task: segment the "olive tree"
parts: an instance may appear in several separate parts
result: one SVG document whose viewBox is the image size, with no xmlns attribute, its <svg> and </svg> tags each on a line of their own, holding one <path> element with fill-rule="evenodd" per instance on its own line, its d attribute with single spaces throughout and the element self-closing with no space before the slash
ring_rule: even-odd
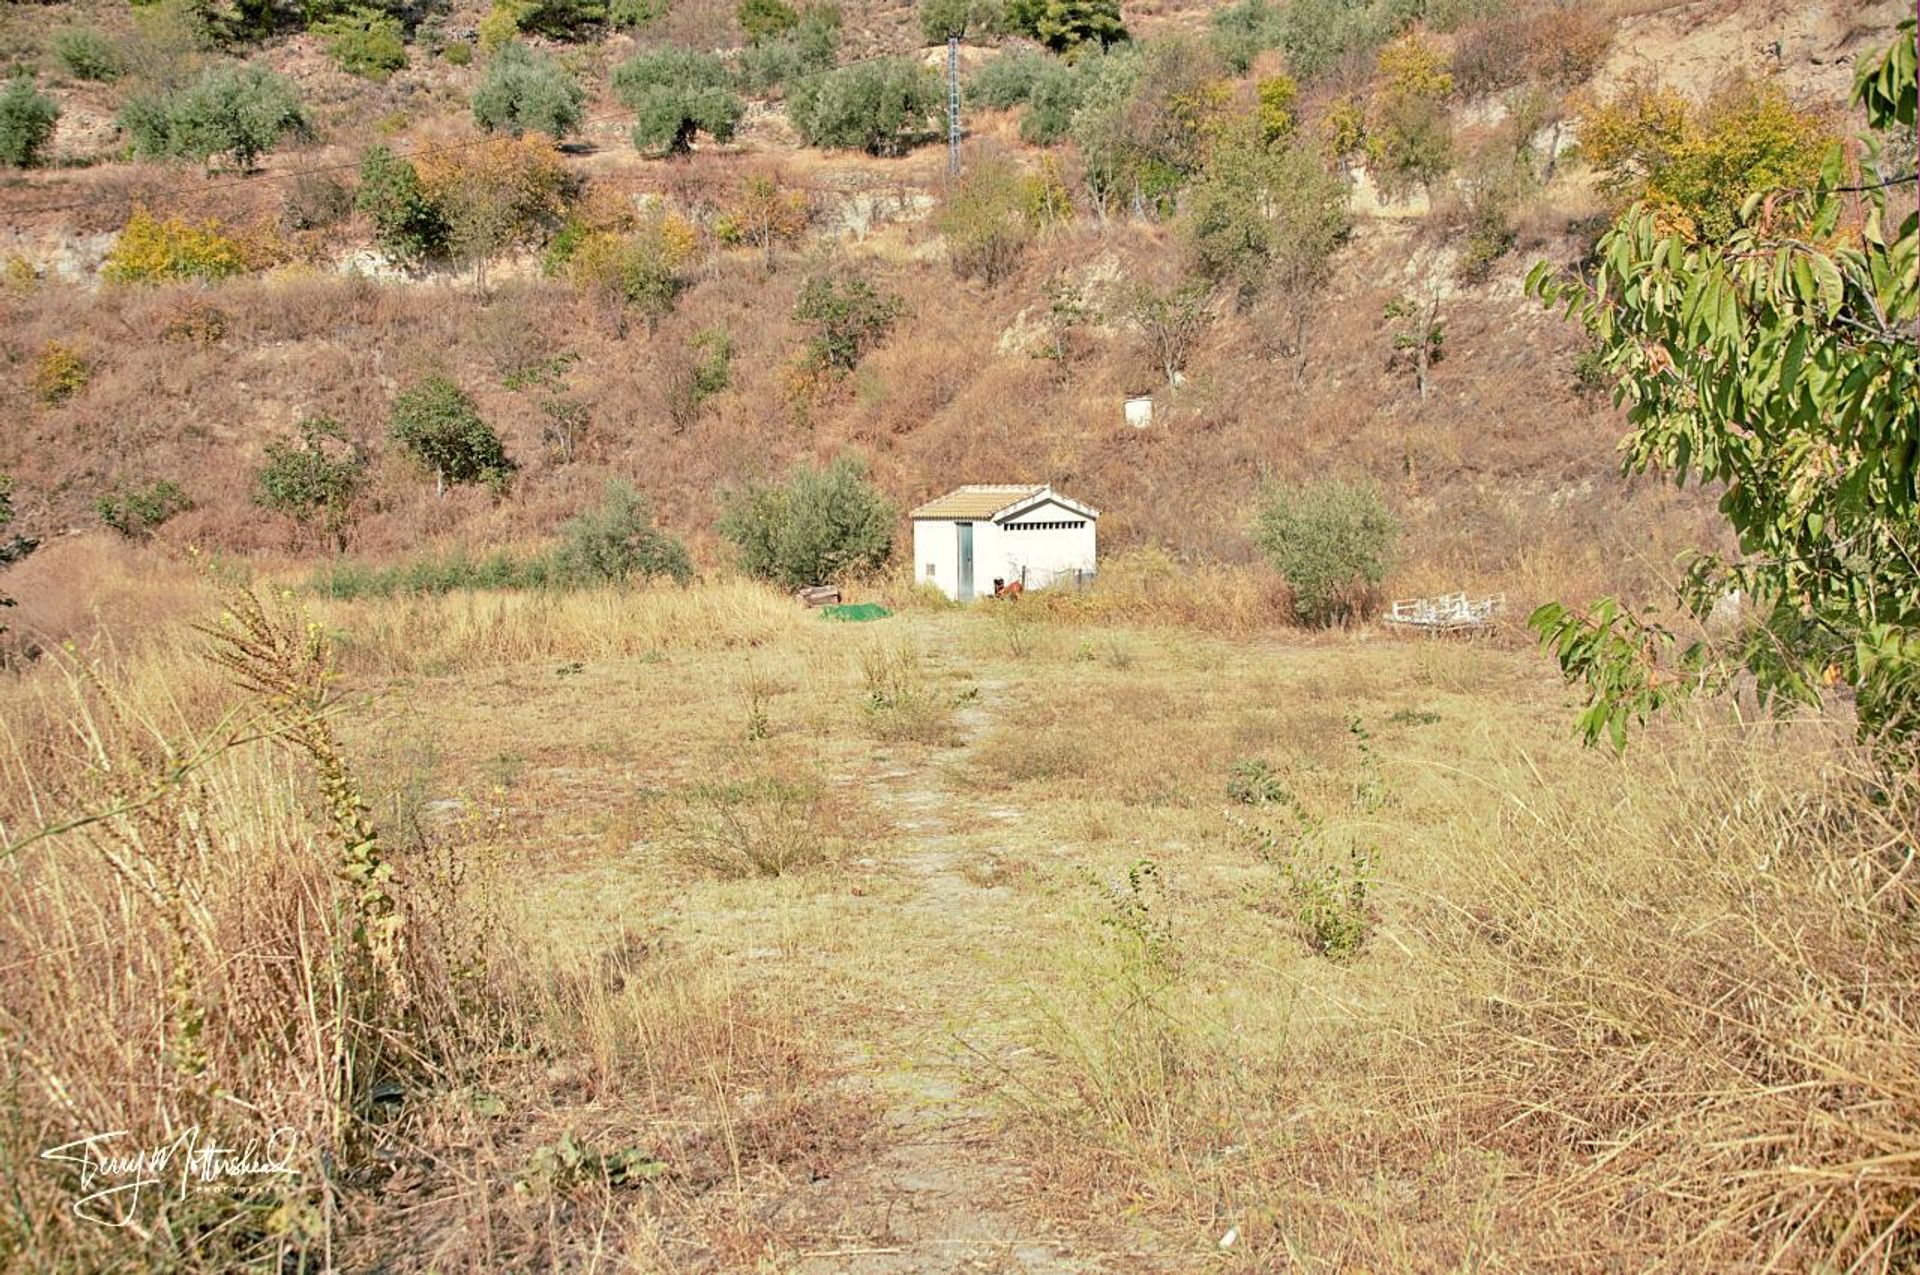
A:
<svg viewBox="0 0 1920 1275">
<path fill-rule="evenodd" d="M 867 479 L 859 462 L 843 456 L 824 468 L 798 465 L 777 483 L 755 483 L 728 496 L 718 530 L 738 548 L 742 568 L 750 574 L 793 589 L 823 583 L 853 572 L 880 568 L 890 557 L 897 509 Z"/>
<path fill-rule="evenodd" d="M 616 97 L 637 115 L 632 134 L 635 148 L 686 155 L 697 132 L 704 132 L 718 141 L 730 140 L 744 110 L 724 62 L 716 55 L 670 46 L 641 53 L 616 68 L 611 79 Z"/>
</svg>

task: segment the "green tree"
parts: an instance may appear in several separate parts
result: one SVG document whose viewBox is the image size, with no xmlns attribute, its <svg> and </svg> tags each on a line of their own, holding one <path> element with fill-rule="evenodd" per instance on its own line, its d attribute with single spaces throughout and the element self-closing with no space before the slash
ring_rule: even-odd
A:
<svg viewBox="0 0 1920 1275">
<path fill-rule="evenodd" d="M 374 223 L 375 239 L 384 252 L 405 265 L 416 265 L 447 250 L 449 230 L 444 210 L 428 195 L 412 162 L 383 146 L 374 146 L 362 158 L 356 204 Z"/>
<path fill-rule="evenodd" d="M 920 0 L 919 11 L 922 34 L 928 44 L 944 44 L 950 37 L 965 38 L 970 30 L 983 31 L 992 27 L 999 15 L 999 7 L 990 0 Z"/>
<path fill-rule="evenodd" d="M 1592 278 L 1569 277 L 1541 264 L 1528 287 L 1578 320 L 1596 342 L 1633 427 L 1622 445 L 1628 473 L 1662 471 L 1676 483 L 1712 484 L 1741 547 L 1737 559 L 1698 555 L 1679 594 L 1682 607 L 1703 623 L 1722 599 L 1737 593 L 1757 619 L 1727 645 L 1683 644 L 1669 629 L 1606 598 L 1583 614 L 1549 603 L 1528 621 L 1589 698 L 1579 726 L 1590 742 L 1605 738 L 1623 748 L 1629 726 L 1680 697 L 1748 672 L 1774 701 L 1816 701 L 1829 686 L 1850 696 L 1861 733 L 1891 766 L 1910 768 L 1920 747 L 1920 535 L 1915 493 L 1920 474 L 1920 353 L 1912 335 L 1920 318 L 1920 220 L 1911 210 L 1889 227 L 1886 187 L 1912 182 L 1911 160 L 1890 160 L 1885 143 L 1914 129 L 1916 114 L 1915 23 L 1909 18 L 1884 56 L 1863 60 L 1853 95 L 1877 135 L 1866 172 L 1851 173 L 1843 146 L 1834 145 L 1808 189 L 1755 193 L 1724 238 L 1700 240 L 1644 203 L 1629 210 L 1596 246 Z"/>
<path fill-rule="evenodd" d="M 261 507 L 289 518 L 301 526 L 316 528 L 332 542 L 337 552 L 344 552 L 358 499 L 366 484 L 369 460 L 364 450 L 351 442 L 343 425 L 328 417 L 310 417 L 297 423 L 297 439 L 271 441 L 265 447 L 266 460 L 255 476 L 254 502 Z"/>
<path fill-rule="evenodd" d="M 1073 119 L 1072 135 L 1081 153 L 1087 190 L 1100 205 L 1141 215 L 1166 215 L 1174 209 L 1180 188 L 1204 165 L 1214 142 L 1226 134 L 1233 119 L 1232 88 L 1213 52 L 1198 41 L 1172 37 L 1104 57 L 1089 71 L 1083 102 Z"/>
<path fill-rule="evenodd" d="M 260 66 L 213 66 L 186 88 L 157 95 L 139 95 L 127 100 L 118 120 L 131 139 L 136 154 L 155 157 L 183 157 L 204 160 L 225 155 L 244 171 L 253 169 L 256 159 L 288 134 L 304 134 L 309 128 L 294 85 L 287 78 Z"/>
<path fill-rule="evenodd" d="M 607 482 L 601 504 L 576 516 L 560 527 L 562 543 L 553 557 L 557 575 L 562 582 L 577 585 L 626 582 L 635 578 L 650 580 L 663 576 L 683 585 L 692 578 L 692 564 L 684 543 L 655 525 L 649 500 L 626 482 L 614 478 Z"/>
<path fill-rule="evenodd" d="M 515 467 L 494 430 L 482 419 L 473 400 L 450 377 L 431 376 L 397 395 L 389 421 L 389 438 L 435 475 L 437 494 L 443 497 L 449 485 L 483 482 L 498 486 L 506 482 Z"/>
<path fill-rule="evenodd" d="M 1392 564 L 1398 525 L 1376 489 L 1370 485 L 1329 479 L 1299 485 L 1271 484 L 1263 491 L 1255 519 L 1254 542 L 1291 588 L 1295 613 L 1306 624 L 1318 626 L 1342 624 L 1365 618 L 1378 602 L 1378 588 Z"/>
<path fill-rule="evenodd" d="M 932 125 L 945 103 L 936 78 L 930 70 L 906 58 L 887 58 L 842 67 L 802 82 L 790 95 L 790 118 L 808 145 L 863 150 L 874 155 L 897 155 L 931 134 Z"/>
<path fill-rule="evenodd" d="M 665 150 L 673 154 L 688 154 L 696 132 L 704 131 L 718 141 L 730 140 L 745 107 L 733 89 L 725 63 L 716 55 L 670 46 L 639 54 L 616 68 L 611 79 L 616 97 L 637 115 L 632 134 L 635 147 L 641 150 Z"/>
<path fill-rule="evenodd" d="M 503 47 L 490 58 L 471 102 L 477 124 L 491 132 L 507 132 L 517 137 L 530 130 L 560 139 L 573 131 L 580 121 L 585 94 L 580 85 L 552 58 L 535 52 L 518 40 Z"/>
<path fill-rule="evenodd" d="M 1056 52 L 1073 52 L 1089 46 L 1104 49 L 1129 40 L 1129 34 L 1122 20 L 1118 0 L 1040 0 L 1032 20 L 1032 35 Z"/>
<path fill-rule="evenodd" d="M 32 167 L 40 161 L 60 114 L 59 108 L 51 99 L 38 92 L 32 80 L 25 76 L 14 76 L 0 91 L 0 164 L 18 168 Z"/>
<path fill-rule="evenodd" d="M 882 340 L 903 309 L 901 301 L 851 269 L 814 276 L 805 283 L 796 304 L 793 318 L 813 331 L 807 343 L 807 362 L 820 370 L 843 373 L 851 371 L 870 348 Z"/>
<path fill-rule="evenodd" d="M 1433 184 L 1451 168 L 1454 160 L 1451 115 L 1446 101 L 1454 85 L 1439 52 L 1417 36 L 1410 36 L 1381 50 L 1377 66 L 1386 82 L 1375 98 L 1367 125 L 1366 146 L 1370 172 L 1382 194 L 1391 199 L 1401 198 L 1416 186 L 1431 191 Z"/>
<path fill-rule="evenodd" d="M 1271 148 L 1248 133 L 1217 148 L 1186 199 L 1186 237 L 1200 273 L 1215 284 L 1230 286 L 1242 307 L 1271 290 L 1299 298 L 1311 293 L 1329 274 L 1332 255 L 1350 230 L 1347 183 L 1318 156 L 1299 146 Z"/>
<path fill-rule="evenodd" d="M 399 19 L 381 9 L 367 6 L 357 6 L 315 24 L 312 30 L 323 39 L 329 54 L 340 67 L 349 73 L 381 81 L 407 64 L 403 27 Z"/>
<path fill-rule="evenodd" d="M 736 11 L 737 20 L 750 42 L 757 43 L 786 34 L 800 23 L 800 14 L 784 0 L 739 0 Z"/>
<path fill-rule="evenodd" d="M 742 568 L 749 574 L 792 589 L 819 584 L 883 566 L 891 554 L 896 509 L 865 477 L 860 463 L 842 456 L 824 468 L 798 465 L 779 483 L 751 485 L 727 497 L 718 530 L 738 549 Z"/>
<path fill-rule="evenodd" d="M 1214 48 L 1235 75 L 1245 75 L 1261 52 L 1280 46 L 1285 36 L 1284 10 L 1269 0 L 1239 0 L 1214 12 L 1212 19 Z"/>
<path fill-rule="evenodd" d="M 740 52 L 737 63 L 739 84 L 747 91 L 777 96 L 784 94 L 789 86 L 829 70 L 836 64 L 841 37 L 841 20 L 837 8 L 823 5 L 810 8 L 793 28 L 780 36 L 766 38 L 753 43 Z"/>
</svg>

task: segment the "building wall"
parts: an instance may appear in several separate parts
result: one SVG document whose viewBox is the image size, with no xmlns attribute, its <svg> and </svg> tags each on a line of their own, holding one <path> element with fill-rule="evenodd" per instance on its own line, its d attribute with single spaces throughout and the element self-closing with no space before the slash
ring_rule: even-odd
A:
<svg viewBox="0 0 1920 1275">
<path fill-rule="evenodd" d="M 992 560 L 981 555 L 976 528 L 976 576 L 980 574 L 980 564 L 987 561 L 991 568 L 985 572 L 989 592 L 993 577 L 1002 577 L 1010 582 L 1024 578 L 1027 588 L 1043 588 L 1079 573 L 1093 574 L 1097 564 L 1096 522 L 1059 506 L 1044 505 L 994 528 Z M 1035 527 L 1030 524 L 1056 523 L 1081 522 L 1080 527 Z"/>
<path fill-rule="evenodd" d="M 955 597 L 958 585 L 958 561 L 956 524 L 950 521 L 934 520 L 916 520 L 912 523 L 914 548 L 913 569 L 915 582 L 936 585 L 950 597 Z M 976 577 L 978 564 L 978 552 L 976 547 Z M 929 563 L 933 568 L 933 575 L 928 574 Z"/>
<path fill-rule="evenodd" d="M 1061 507 L 1044 504 L 1003 526 L 984 519 L 973 521 L 974 570 L 973 583 L 975 597 L 991 595 L 995 578 L 1009 583 L 1024 579 L 1027 588 L 1043 588 L 1077 572 L 1092 573 L 1096 566 L 1096 523 Z M 934 584 L 950 597 L 957 597 L 959 578 L 957 522 L 925 519 L 913 521 L 913 571 L 915 582 Z M 1084 521 L 1079 528 L 1021 528 L 1021 524 Z"/>
</svg>

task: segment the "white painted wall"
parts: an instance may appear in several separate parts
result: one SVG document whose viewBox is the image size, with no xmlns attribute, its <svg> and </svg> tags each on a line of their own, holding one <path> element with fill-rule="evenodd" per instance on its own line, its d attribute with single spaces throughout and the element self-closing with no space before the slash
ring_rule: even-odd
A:
<svg viewBox="0 0 1920 1275">
<path fill-rule="evenodd" d="M 1024 578 L 1027 588 L 1044 588 L 1078 572 L 1092 573 L 1096 566 L 1096 522 L 1074 511 L 1050 503 L 1025 511 L 1004 526 L 983 519 L 972 522 L 974 557 L 973 584 L 975 597 L 990 596 L 996 577 L 1009 583 Z M 958 597 L 959 574 L 957 522 L 949 520 L 916 519 L 913 524 L 915 581 L 937 585 L 950 597 Z M 1082 520 L 1083 526 L 1073 529 L 1020 529 L 1020 524 Z"/>
<path fill-rule="evenodd" d="M 994 529 L 994 554 L 991 570 L 986 571 L 989 592 L 993 577 L 1003 577 L 1010 581 L 1024 577 L 1028 588 L 1045 588 L 1081 571 L 1090 575 L 1096 570 L 1096 522 L 1077 512 L 1049 502 L 1023 512 Z M 1081 521 L 1079 528 L 1020 529 L 1022 524 Z M 988 560 L 980 553 L 976 529 L 976 576 L 981 562 Z"/>
<path fill-rule="evenodd" d="M 952 521 L 917 519 L 913 521 L 914 577 L 918 583 L 938 585 L 949 597 L 956 597 L 959 578 L 956 524 Z M 978 553 L 976 547 L 976 581 L 978 577 Z"/>
</svg>

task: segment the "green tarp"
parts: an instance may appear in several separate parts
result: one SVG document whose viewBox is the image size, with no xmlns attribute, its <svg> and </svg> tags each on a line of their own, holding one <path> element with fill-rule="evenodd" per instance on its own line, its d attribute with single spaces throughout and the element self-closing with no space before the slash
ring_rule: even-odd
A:
<svg viewBox="0 0 1920 1275">
<path fill-rule="evenodd" d="M 884 607 L 876 603 L 832 605 L 821 608 L 820 613 L 823 619 L 834 621 L 855 622 L 864 622 L 888 617 L 891 613 Z"/>
</svg>

